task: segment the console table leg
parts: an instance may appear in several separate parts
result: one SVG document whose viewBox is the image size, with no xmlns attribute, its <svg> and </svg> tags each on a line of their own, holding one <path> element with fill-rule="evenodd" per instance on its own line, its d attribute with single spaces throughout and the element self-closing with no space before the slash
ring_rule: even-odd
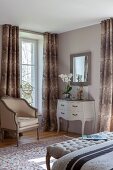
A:
<svg viewBox="0 0 113 170">
<path fill-rule="evenodd" d="M 67 130 L 66 130 L 68 134 L 69 124 L 69 120 L 67 120 Z"/>
<path fill-rule="evenodd" d="M 59 132 L 60 128 L 60 120 L 59 119 L 61 118 L 57 117 L 57 134 Z"/>
<path fill-rule="evenodd" d="M 92 122 L 92 133 L 95 133 L 95 123 L 93 119 Z"/>
<path fill-rule="evenodd" d="M 83 120 L 82 125 L 82 136 L 84 134 L 85 122 Z"/>
</svg>

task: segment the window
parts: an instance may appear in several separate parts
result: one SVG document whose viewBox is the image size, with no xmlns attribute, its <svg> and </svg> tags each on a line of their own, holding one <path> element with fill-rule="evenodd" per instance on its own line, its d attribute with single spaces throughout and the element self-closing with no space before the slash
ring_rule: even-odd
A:
<svg viewBox="0 0 113 170">
<path fill-rule="evenodd" d="M 21 84 L 21 97 L 25 99 L 33 106 L 38 107 L 38 108 L 41 112 L 42 99 L 41 101 L 42 95 L 42 81 L 43 63 L 43 41 L 42 36 L 37 37 L 33 38 L 31 34 L 25 33 L 27 34 L 23 33 L 25 34 L 21 34 L 20 39 L 20 66 Z"/>
<path fill-rule="evenodd" d="M 36 95 L 37 89 L 37 80 L 36 76 L 37 70 L 37 41 L 35 40 L 25 39 L 21 39 L 21 97 L 26 99 L 31 105 L 36 106 L 36 101 L 37 103 L 36 99 L 37 93 Z"/>
</svg>

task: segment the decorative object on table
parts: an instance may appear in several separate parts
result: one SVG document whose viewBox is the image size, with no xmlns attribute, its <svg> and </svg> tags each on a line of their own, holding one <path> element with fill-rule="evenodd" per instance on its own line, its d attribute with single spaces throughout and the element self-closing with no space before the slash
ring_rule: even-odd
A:
<svg viewBox="0 0 113 170">
<path fill-rule="evenodd" d="M 106 134 L 93 134 L 89 135 L 82 135 L 82 139 L 89 140 L 106 140 L 106 142 L 108 138 Z"/>
<path fill-rule="evenodd" d="M 79 100 L 83 100 L 83 92 L 84 90 L 82 85 L 76 90 L 78 90 L 77 95 L 77 99 Z"/>
<path fill-rule="evenodd" d="M 65 86 L 64 92 L 63 93 L 65 96 L 65 98 L 70 98 L 71 94 L 70 91 L 71 93 L 72 87 L 70 84 L 71 79 L 73 75 L 71 73 L 69 74 L 60 74 L 59 76 L 66 85 Z"/>
<path fill-rule="evenodd" d="M 77 83 L 78 82 L 82 82 L 82 75 L 78 74 L 76 74 Z"/>
</svg>

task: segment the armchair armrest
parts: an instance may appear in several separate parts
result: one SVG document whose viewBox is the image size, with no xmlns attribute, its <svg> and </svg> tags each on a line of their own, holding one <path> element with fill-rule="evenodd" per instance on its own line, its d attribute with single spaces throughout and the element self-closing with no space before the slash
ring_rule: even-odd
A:
<svg viewBox="0 0 113 170">
<path fill-rule="evenodd" d="M 1 128 L 15 130 L 17 129 L 16 117 L 16 113 L 9 108 L 8 107 L 3 101 L 0 101 L 0 108 L 1 122 Z"/>
</svg>

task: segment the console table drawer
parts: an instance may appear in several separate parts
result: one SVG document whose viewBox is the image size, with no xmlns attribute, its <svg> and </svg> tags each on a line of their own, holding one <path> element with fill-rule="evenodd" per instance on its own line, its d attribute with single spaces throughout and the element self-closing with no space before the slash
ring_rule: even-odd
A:
<svg viewBox="0 0 113 170">
<path fill-rule="evenodd" d="M 78 102 L 74 102 L 72 103 L 68 103 L 68 107 L 70 111 L 70 112 L 75 113 L 82 113 L 83 111 L 83 107 L 82 103 Z"/>
<path fill-rule="evenodd" d="M 64 110 L 66 107 L 66 103 L 64 102 L 58 102 L 58 106 L 57 104 L 58 110 Z"/>
<path fill-rule="evenodd" d="M 83 114 L 82 113 L 72 112 L 71 112 L 68 119 L 71 121 L 72 120 L 82 120 Z"/>
<path fill-rule="evenodd" d="M 61 117 L 65 119 L 67 119 L 67 115 L 68 116 L 66 112 L 62 111 L 59 111 L 59 115 L 58 113 L 59 117 Z"/>
</svg>

